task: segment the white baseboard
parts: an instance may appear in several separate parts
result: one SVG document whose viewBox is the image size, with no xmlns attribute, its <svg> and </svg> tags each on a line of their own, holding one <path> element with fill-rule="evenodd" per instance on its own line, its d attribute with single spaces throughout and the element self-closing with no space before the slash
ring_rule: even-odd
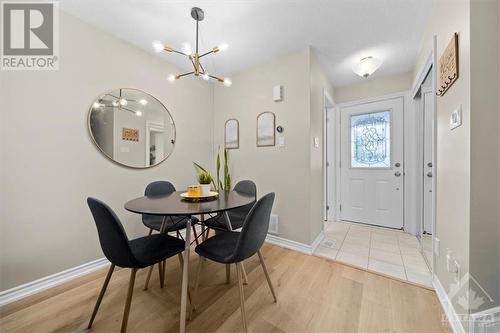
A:
<svg viewBox="0 0 500 333">
<path fill-rule="evenodd" d="M 470 316 L 469 333 L 492 333 L 500 331 L 500 306 L 492 308 L 480 312 L 472 313 Z"/>
<path fill-rule="evenodd" d="M 448 320 L 451 328 L 454 333 L 466 333 L 455 310 L 452 303 L 449 298 L 444 288 L 440 282 L 436 275 L 434 275 L 433 280 L 433 285 L 439 300 Z"/>
<path fill-rule="evenodd" d="M 266 238 L 266 242 L 275 245 L 307 254 L 311 255 L 313 253 L 324 237 L 324 232 L 322 231 L 313 242 L 311 245 L 309 245 L 302 243 L 290 240 L 276 236 L 277 235 L 268 234 Z"/>
<path fill-rule="evenodd" d="M 63 271 L 13 288 L 0 292 L 0 306 L 2 306 L 42 291 L 87 274 L 107 266 L 111 263 L 105 258 L 101 258 Z"/>
</svg>

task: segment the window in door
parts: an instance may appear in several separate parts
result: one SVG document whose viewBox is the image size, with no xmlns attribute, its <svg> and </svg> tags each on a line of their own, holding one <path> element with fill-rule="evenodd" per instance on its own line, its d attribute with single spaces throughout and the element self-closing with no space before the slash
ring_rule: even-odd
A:
<svg viewBox="0 0 500 333">
<path fill-rule="evenodd" d="M 391 111 L 376 112 L 361 114 L 351 115 L 351 168 L 390 168 L 391 164 Z"/>
</svg>

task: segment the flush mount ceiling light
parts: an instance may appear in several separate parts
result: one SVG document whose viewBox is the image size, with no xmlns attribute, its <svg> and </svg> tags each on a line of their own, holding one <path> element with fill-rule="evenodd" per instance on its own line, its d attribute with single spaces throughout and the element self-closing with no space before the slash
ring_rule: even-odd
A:
<svg viewBox="0 0 500 333">
<path fill-rule="evenodd" d="M 362 77 L 366 78 L 371 75 L 381 66 L 382 62 L 380 59 L 375 58 L 371 56 L 370 56 L 363 58 L 356 64 L 352 67 L 352 71 L 356 74 Z"/>
<path fill-rule="evenodd" d="M 200 60 L 202 58 L 208 55 L 227 49 L 227 44 L 224 44 L 214 47 L 210 51 L 199 54 L 199 22 L 204 19 L 204 13 L 202 9 L 194 6 L 191 10 L 191 16 L 196 22 L 196 46 L 194 52 L 189 44 L 185 43 L 182 46 L 182 51 L 178 51 L 165 45 L 159 41 L 153 41 L 152 45 L 155 51 L 159 53 L 163 51 L 168 52 L 173 52 L 185 56 L 187 56 L 193 67 L 193 71 L 188 72 L 176 75 L 171 74 L 167 77 L 170 82 L 174 82 L 183 77 L 191 75 L 200 76 L 205 80 L 209 80 L 212 79 L 222 83 L 229 87 L 232 83 L 229 78 L 222 78 L 218 76 L 210 74 L 206 71 Z"/>
</svg>

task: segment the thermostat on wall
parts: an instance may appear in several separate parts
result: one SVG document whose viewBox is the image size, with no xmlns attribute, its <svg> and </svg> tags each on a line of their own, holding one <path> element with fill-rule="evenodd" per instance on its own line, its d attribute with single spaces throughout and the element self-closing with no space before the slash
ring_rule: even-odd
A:
<svg viewBox="0 0 500 333">
<path fill-rule="evenodd" d="M 282 101 L 283 99 L 283 86 L 279 85 L 278 85 L 273 88 L 273 99 L 275 102 Z"/>
</svg>

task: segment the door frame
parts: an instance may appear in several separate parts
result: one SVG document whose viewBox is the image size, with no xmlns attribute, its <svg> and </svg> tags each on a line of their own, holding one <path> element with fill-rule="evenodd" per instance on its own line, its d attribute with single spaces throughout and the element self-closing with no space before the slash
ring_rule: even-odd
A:
<svg viewBox="0 0 500 333">
<path fill-rule="evenodd" d="M 410 109 L 409 103 L 410 99 L 410 95 L 409 90 L 380 96 L 372 97 L 341 103 L 336 105 L 336 113 L 337 117 L 335 124 L 336 138 L 337 140 L 335 144 L 336 152 L 336 161 L 335 166 L 341 166 L 340 146 L 340 132 L 341 128 L 340 117 L 341 108 L 356 106 L 375 102 L 379 102 L 391 99 L 399 98 L 403 98 L 403 157 L 402 161 L 403 165 L 403 208 L 403 230 L 407 229 L 409 223 L 415 223 L 408 217 L 409 207 L 416 204 L 409 201 L 409 199 L 407 181 L 409 174 L 407 163 L 407 153 L 411 147 L 407 147 L 408 137 L 412 132 L 407 130 L 408 124 L 407 117 L 407 113 Z M 340 208 L 341 196 L 341 181 L 340 167 L 336 168 L 336 175 L 335 190 L 337 201 L 335 208 L 335 213 L 336 219 L 340 219 L 341 206 Z M 411 170 L 411 174 L 416 171 Z"/>
<path fill-rule="evenodd" d="M 333 149 L 333 161 L 327 161 L 329 147 L 327 138 L 328 136 L 328 121 L 327 123 L 328 112 L 331 112 L 330 117 L 330 122 L 336 123 L 337 113 L 336 105 L 331 95 L 323 88 L 323 103 L 322 107 L 323 121 L 323 195 L 323 221 L 333 221 L 332 218 L 328 220 L 329 210 L 333 216 L 333 220 L 337 220 L 337 215 L 335 210 L 336 196 L 336 191 L 333 191 L 333 195 L 331 199 L 328 195 L 330 187 L 334 187 L 337 182 L 336 167 L 335 159 L 336 161 L 337 143 L 337 130 L 334 128 Z M 334 171 L 330 173 L 334 177 L 328 177 L 328 169 L 330 168 Z"/>
<path fill-rule="evenodd" d="M 433 190 L 432 198 L 433 206 L 432 231 L 432 258 L 431 269 L 433 275 L 435 271 L 435 264 L 437 251 L 435 242 L 438 237 L 438 234 L 436 226 L 436 213 L 437 203 L 436 199 L 437 195 L 437 135 L 437 98 L 434 98 L 434 109 L 433 130 L 434 140 L 432 150 L 432 157 L 434 165 L 434 169 L 432 181 L 433 181 Z M 432 73 L 433 82 L 432 87 L 435 93 L 437 85 L 437 72 L 436 68 L 437 60 L 436 52 L 437 48 L 437 36 L 434 34 L 432 49 L 427 58 L 426 62 L 418 72 L 418 76 L 413 85 L 411 96 L 412 101 L 418 93 L 418 92 L 427 75 L 432 68 Z M 418 141 L 421 146 L 424 138 L 420 137 L 423 135 L 423 126 L 422 129 L 419 133 Z M 420 177 L 419 190 L 423 192 L 424 182 L 423 177 Z M 419 201 L 418 209 L 423 213 L 423 200 Z M 421 170 L 424 163 L 423 156 L 420 156 L 420 168 Z M 422 219 L 419 223 L 423 223 Z"/>
<path fill-rule="evenodd" d="M 151 132 L 156 132 L 161 133 L 165 132 L 165 128 L 164 124 L 158 122 L 154 122 L 149 120 L 146 120 L 146 136 L 145 140 L 146 150 L 145 154 L 146 162 L 146 166 L 150 166 L 149 159 L 150 150 L 149 152 L 150 145 L 150 136 Z"/>
</svg>

